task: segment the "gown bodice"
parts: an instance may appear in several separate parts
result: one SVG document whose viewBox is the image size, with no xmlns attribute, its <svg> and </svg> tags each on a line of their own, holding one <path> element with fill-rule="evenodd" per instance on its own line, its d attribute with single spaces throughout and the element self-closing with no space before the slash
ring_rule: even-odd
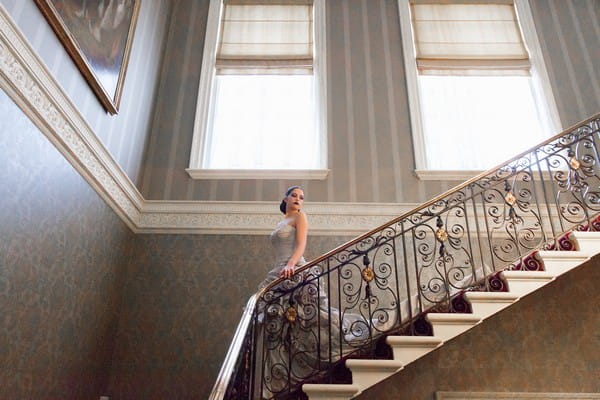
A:
<svg viewBox="0 0 600 400">
<path fill-rule="evenodd" d="M 279 223 L 271 234 L 270 239 L 275 251 L 275 261 L 277 266 L 285 265 L 293 253 L 296 245 L 296 228 L 288 223 L 284 220 Z M 298 264 L 302 264 L 306 263 L 302 257 Z"/>
</svg>

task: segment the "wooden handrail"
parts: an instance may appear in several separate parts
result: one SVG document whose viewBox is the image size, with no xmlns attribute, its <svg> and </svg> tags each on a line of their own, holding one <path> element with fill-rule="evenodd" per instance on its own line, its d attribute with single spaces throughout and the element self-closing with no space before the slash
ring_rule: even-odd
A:
<svg viewBox="0 0 600 400">
<path fill-rule="evenodd" d="M 464 188 L 483 177 L 496 172 L 507 165 L 536 150 L 556 140 L 583 125 L 585 125 L 592 121 L 600 118 L 600 113 L 596 113 L 595 115 L 583 121 L 577 123 L 548 139 L 522 152 L 516 156 L 494 167 L 489 169 L 458 185 L 437 196 L 430 200 L 390 221 L 355 238 L 312 260 L 297 270 L 296 273 L 304 271 L 310 268 L 335 254 L 367 238 L 375 233 L 395 224 L 411 215 L 432 205 L 451 194 Z M 258 297 L 261 298 L 263 294 L 272 288 L 282 283 L 287 278 L 279 278 L 270 284 L 257 293 Z"/>
</svg>

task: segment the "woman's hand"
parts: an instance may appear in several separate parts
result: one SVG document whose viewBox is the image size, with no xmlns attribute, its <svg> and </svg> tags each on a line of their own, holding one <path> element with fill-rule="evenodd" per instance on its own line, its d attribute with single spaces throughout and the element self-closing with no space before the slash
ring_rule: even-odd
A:
<svg viewBox="0 0 600 400">
<path fill-rule="evenodd" d="M 280 277 L 286 278 L 287 279 L 291 278 L 294 274 L 295 273 L 295 269 L 294 265 L 286 265 L 282 270 L 280 273 Z"/>
</svg>

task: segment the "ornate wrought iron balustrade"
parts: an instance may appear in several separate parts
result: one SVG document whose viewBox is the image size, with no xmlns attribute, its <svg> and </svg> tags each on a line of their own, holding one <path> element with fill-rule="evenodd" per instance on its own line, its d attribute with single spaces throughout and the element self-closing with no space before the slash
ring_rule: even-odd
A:
<svg viewBox="0 0 600 400">
<path fill-rule="evenodd" d="M 430 328 L 423 317 L 427 312 L 468 312 L 468 306 L 456 296 L 466 290 L 500 290 L 503 282 L 493 278 L 497 272 L 508 268 L 540 269 L 534 254 L 539 249 L 566 249 L 570 244 L 563 234 L 573 230 L 600 230 L 600 113 L 502 165 L 466 182 L 386 224 L 347 243 L 309 263 L 290 280 L 279 280 L 259 294 L 251 328 L 247 333 L 235 377 L 225 397 L 238 399 L 283 398 L 302 398 L 301 383 L 330 378 L 341 362 L 348 357 L 373 356 L 379 339 L 392 332 L 413 335 L 431 335 Z"/>
</svg>

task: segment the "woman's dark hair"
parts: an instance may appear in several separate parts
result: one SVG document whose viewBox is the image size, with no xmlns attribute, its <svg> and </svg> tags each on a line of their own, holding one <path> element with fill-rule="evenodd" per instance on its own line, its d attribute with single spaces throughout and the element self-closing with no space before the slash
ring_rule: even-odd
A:
<svg viewBox="0 0 600 400">
<path fill-rule="evenodd" d="M 285 193 L 285 197 L 289 196 L 292 192 L 293 190 L 297 189 L 301 189 L 301 187 L 299 186 L 292 186 L 288 188 Z M 285 215 L 286 213 L 286 204 L 285 200 L 282 200 L 279 207 L 281 212 Z"/>
</svg>

